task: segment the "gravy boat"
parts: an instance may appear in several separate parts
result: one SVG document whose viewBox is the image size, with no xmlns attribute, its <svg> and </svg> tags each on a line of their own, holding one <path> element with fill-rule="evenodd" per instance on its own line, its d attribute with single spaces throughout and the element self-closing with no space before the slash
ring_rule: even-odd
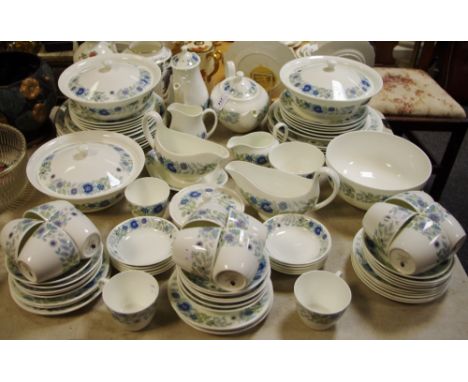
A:
<svg viewBox="0 0 468 382">
<path fill-rule="evenodd" d="M 143 118 L 143 132 L 148 142 L 155 150 L 157 158 L 163 167 L 177 176 L 187 180 L 195 180 L 208 174 L 216 169 L 220 161 L 228 159 L 229 155 L 229 151 L 221 145 L 197 137 L 193 135 L 170 129 L 165 126 L 161 116 L 156 112 L 152 111 L 145 114 Z M 149 129 L 148 121 L 153 117 L 156 121 L 156 132 L 154 138 Z"/>
<path fill-rule="evenodd" d="M 232 161 L 225 166 L 225 170 L 230 174 L 240 191 L 246 200 L 252 207 L 256 209 L 260 216 L 265 219 L 278 214 L 289 213 L 304 213 L 309 210 L 318 210 L 329 204 L 336 196 L 339 190 L 340 181 L 338 175 L 334 170 L 324 167 L 318 170 L 312 180 L 293 174 L 286 173 L 279 170 L 259 166 L 243 161 Z M 333 189 L 332 193 L 325 200 L 318 202 L 320 191 L 319 179 L 322 174 L 326 175 L 330 178 Z"/>
<path fill-rule="evenodd" d="M 266 132 L 258 131 L 249 134 L 230 138 L 227 143 L 227 148 L 230 149 L 234 157 L 239 160 L 250 162 L 260 165 L 268 165 L 269 163 L 268 157 L 271 150 L 280 144 L 277 136 Z"/>
</svg>

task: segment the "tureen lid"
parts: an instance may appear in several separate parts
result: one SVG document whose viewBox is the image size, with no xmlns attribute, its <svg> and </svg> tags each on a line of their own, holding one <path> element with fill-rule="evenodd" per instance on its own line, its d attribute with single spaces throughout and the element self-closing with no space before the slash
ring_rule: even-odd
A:
<svg viewBox="0 0 468 382">
<path fill-rule="evenodd" d="M 311 56 L 293 60 L 283 66 L 280 72 L 281 80 L 285 86 L 294 92 L 302 96 L 313 99 L 319 99 L 339 101 L 355 101 L 362 99 L 369 98 L 379 92 L 382 86 L 382 80 L 380 76 L 376 71 L 364 64 L 346 58 L 329 56 Z"/>
<path fill-rule="evenodd" d="M 40 191 L 50 196 L 70 200 L 80 200 L 104 196 L 117 192 L 125 187 L 139 175 L 144 164 L 144 153 L 138 144 L 131 139 L 119 133 L 92 131 L 86 131 L 66 135 L 50 141 L 39 148 L 30 159 L 27 166 L 27 176 L 31 183 Z"/>
<path fill-rule="evenodd" d="M 244 74 L 242 71 L 238 71 L 234 77 L 230 77 L 224 80 L 221 85 L 224 92 L 228 93 L 231 98 L 246 100 L 255 97 L 259 91 L 259 86 L 256 82 L 249 78 L 244 76 Z"/>
<path fill-rule="evenodd" d="M 185 70 L 194 68 L 200 64 L 200 57 L 196 53 L 188 51 L 188 47 L 185 45 L 181 48 L 181 52 L 171 58 L 171 66 L 175 69 L 180 69 Z"/>
<path fill-rule="evenodd" d="M 80 104 L 101 106 L 105 105 L 116 104 L 141 97 L 153 90 L 160 80 L 161 74 L 159 67 L 148 59 L 131 54 L 107 54 L 86 59 L 72 65 L 65 70 L 60 77 L 58 84 L 61 91 L 69 98 Z"/>
<path fill-rule="evenodd" d="M 187 44 L 188 51 L 189 50 L 198 53 L 203 53 L 207 52 L 211 50 L 214 44 L 210 41 L 193 41 Z"/>
</svg>

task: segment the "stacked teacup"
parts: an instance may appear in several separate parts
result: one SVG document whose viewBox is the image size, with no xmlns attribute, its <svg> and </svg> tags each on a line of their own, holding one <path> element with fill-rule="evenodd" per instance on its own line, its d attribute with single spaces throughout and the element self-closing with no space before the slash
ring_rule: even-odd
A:
<svg viewBox="0 0 468 382">
<path fill-rule="evenodd" d="M 269 262 L 263 251 L 266 235 L 266 229 L 260 222 L 245 213 L 231 209 L 223 226 L 200 226 L 183 229 L 178 234 L 174 242 L 173 259 L 177 266 L 169 281 L 168 292 L 171 305 L 182 320 L 195 329 L 212 334 L 225 335 L 243 332 L 252 328 L 264 320 L 270 311 L 273 300 L 273 290 L 270 278 L 270 269 Z"/>
<path fill-rule="evenodd" d="M 24 218 L 12 220 L 4 227 L 0 235 L 0 243 L 6 258 L 6 267 L 9 274 L 10 293 L 15 302 L 24 309 L 33 313 L 45 315 L 54 315 L 67 313 L 80 308 L 94 300 L 100 295 L 99 281 L 109 273 L 109 262 L 102 258 L 103 248 L 100 234 L 95 225 L 69 202 L 63 201 L 53 201 L 33 208 L 25 212 Z"/>
<path fill-rule="evenodd" d="M 384 202 L 377 203 L 370 207 L 363 219 L 363 229 L 356 235 L 353 245 L 352 263 L 357 274 L 363 282 L 376 292 L 393 300 L 410 303 L 422 303 L 434 300 L 444 294 L 448 287 L 454 262 L 454 255 L 462 246 L 466 237 L 465 232 L 454 216 L 427 194 L 421 191 L 409 191 L 390 197 Z"/>
</svg>

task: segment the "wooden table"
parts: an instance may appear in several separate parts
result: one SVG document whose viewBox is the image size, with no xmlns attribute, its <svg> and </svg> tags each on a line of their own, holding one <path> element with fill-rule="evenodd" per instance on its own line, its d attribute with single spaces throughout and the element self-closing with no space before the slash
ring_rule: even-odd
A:
<svg viewBox="0 0 468 382">
<path fill-rule="evenodd" d="M 302 323 L 295 310 L 293 288 L 296 277 L 283 275 L 274 271 L 271 276 L 274 287 L 274 302 L 272 310 L 264 322 L 244 334 L 228 337 L 238 339 L 468 339 L 468 299 L 467 276 L 457 258 L 448 292 L 439 300 L 423 305 L 406 305 L 388 300 L 371 291 L 356 277 L 350 262 L 351 245 L 354 236 L 360 228 L 363 212 L 337 198 L 332 204 L 311 215 L 326 225 L 332 235 L 333 247 L 324 269 L 332 271 L 342 270 L 344 279 L 349 283 L 353 294 L 352 304 L 335 328 L 322 332 L 311 330 Z M 157 314 L 151 325 L 141 332 L 126 332 L 116 325 L 100 298 L 82 310 L 59 317 L 46 317 L 34 315 L 24 311 L 14 303 L 9 294 L 8 279 L 3 260 L 3 254 L 0 263 L 0 339 L 223 339 L 227 337 L 208 335 L 191 328 L 180 320 L 169 304 L 166 287 L 171 271 L 157 277 L 161 287 L 157 305 Z M 100 230 L 104 239 L 115 225 L 132 216 L 124 200 L 109 209 L 88 215 Z M 20 217 L 26 209 L 49 200 L 49 198 L 32 189 L 17 205 L 0 215 L 0 228 L 11 219 Z M 224 143 L 230 135 L 224 128 L 219 128 L 213 136 L 214 141 Z"/>
</svg>

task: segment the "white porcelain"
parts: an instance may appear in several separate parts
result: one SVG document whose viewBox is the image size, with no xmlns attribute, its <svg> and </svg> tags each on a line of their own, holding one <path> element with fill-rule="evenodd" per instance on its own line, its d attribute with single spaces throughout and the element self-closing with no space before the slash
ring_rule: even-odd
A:
<svg viewBox="0 0 468 382">
<path fill-rule="evenodd" d="M 321 150 L 310 144 L 302 142 L 285 142 L 272 149 L 269 155 L 269 159 L 272 167 L 282 171 L 312 179 L 315 173 L 319 173 L 325 162 L 325 157 Z"/>
<path fill-rule="evenodd" d="M 383 85 L 382 77 L 372 68 L 364 64 L 346 58 L 327 56 L 313 56 L 298 58 L 289 62 L 282 67 L 280 73 L 281 80 L 284 85 L 291 93 L 295 103 L 306 115 L 318 120 L 340 120 L 358 113 L 360 109 L 368 103 L 370 99 L 380 91 Z"/>
<path fill-rule="evenodd" d="M 130 54 L 106 54 L 80 61 L 68 67 L 60 76 L 58 83 L 59 88 L 65 96 L 83 107 L 83 115 L 88 115 L 85 110 L 96 119 L 103 120 L 120 119 L 130 115 L 143 108 L 146 102 L 161 79 L 161 71 L 158 66 L 145 58 Z M 118 118 L 112 115 L 117 112 Z"/>
<path fill-rule="evenodd" d="M 265 245 L 266 252 L 269 256 L 272 263 L 276 263 L 280 268 L 298 270 L 302 271 L 317 263 L 323 264 L 324 260 L 327 258 L 332 246 L 332 241 L 330 233 L 324 225 L 318 221 L 304 215 L 296 214 L 283 214 L 270 218 L 263 224 L 268 233 Z"/>
<path fill-rule="evenodd" d="M 242 211 L 232 208 L 229 211 L 228 217 L 225 226 L 227 229 L 236 228 L 246 230 L 250 236 L 264 243 L 267 237 L 267 228 L 259 221 L 253 217 Z"/>
<path fill-rule="evenodd" d="M 114 319 L 124 328 L 128 330 L 135 331 L 141 330 L 150 324 L 156 312 L 156 303 L 159 292 L 159 286 L 157 281 L 153 276 L 141 271 L 128 271 L 117 274 L 105 282 L 102 292 L 103 301 L 111 313 Z"/>
<path fill-rule="evenodd" d="M 111 258 L 119 262 L 129 266 L 149 266 L 158 264 L 168 260 L 172 255 L 172 247 L 174 239 L 178 230 L 176 226 L 167 220 L 162 218 L 151 216 L 142 216 L 129 219 L 119 224 L 110 231 L 107 237 L 106 244 L 107 250 Z"/>
<path fill-rule="evenodd" d="M 8 260 L 15 262 L 21 250 L 28 239 L 34 232 L 42 222 L 41 220 L 22 218 L 20 219 L 14 219 L 5 224 L 0 233 L 0 248 Z"/>
<path fill-rule="evenodd" d="M 447 260 L 451 254 L 451 243 L 439 224 L 424 216 L 418 215 L 413 218 L 407 225 L 402 228 L 390 245 L 388 251 L 388 255 L 389 261 L 394 268 L 401 273 L 406 275 L 419 274 L 424 272 Z"/>
<path fill-rule="evenodd" d="M 65 273 L 79 263 L 80 259 L 80 254 L 78 249 L 73 241 L 67 233 L 52 223 L 45 222 L 40 225 L 28 239 L 21 250 L 17 260 L 18 267 L 23 276 L 27 279 L 35 283 L 41 283 Z"/>
<path fill-rule="evenodd" d="M 228 291 L 238 291 L 243 289 L 248 286 L 253 279 L 258 268 L 260 258 L 258 252 L 263 253 L 263 246 L 259 248 L 262 244 L 259 240 L 255 241 L 248 233 L 248 231 L 236 228 L 226 228 L 223 232 L 220 240 L 217 258 L 216 258 L 213 270 L 213 281 L 220 287 Z"/>
<path fill-rule="evenodd" d="M 459 252 L 466 239 L 466 233 L 464 229 L 456 218 L 450 213 L 440 204 L 436 202 L 432 202 L 423 212 L 424 214 L 432 220 L 440 225 L 443 231 L 449 239 L 451 246 L 451 252 Z"/>
<path fill-rule="evenodd" d="M 221 82 L 214 87 L 211 94 L 210 101 L 211 105 L 218 115 L 220 123 L 228 129 L 237 133 L 245 133 L 253 130 L 261 125 L 267 113 L 269 105 L 269 97 L 265 89 L 259 84 L 253 80 L 245 77 L 243 72 L 240 71 L 234 74 L 235 69 L 233 61 L 226 64 L 226 79 Z"/>
<path fill-rule="evenodd" d="M 61 210 L 69 207 L 70 203 L 64 200 L 54 200 L 31 208 L 27 210 L 23 213 L 23 218 L 33 219 L 45 221 L 50 221 L 53 215 L 57 213 Z"/>
<path fill-rule="evenodd" d="M 244 204 L 237 193 L 225 187 L 218 187 L 207 184 L 195 184 L 181 190 L 173 196 L 169 204 L 169 212 L 172 220 L 177 226 L 181 227 L 185 225 L 189 217 L 204 203 L 210 200 L 215 200 L 216 204 L 224 206 L 226 210 L 235 209 L 240 211 L 244 211 Z"/>
<path fill-rule="evenodd" d="M 314 210 L 318 210 L 324 207 L 333 201 L 338 192 L 340 183 L 337 174 L 333 171 L 325 167 L 320 170 L 320 174 L 326 174 L 333 181 L 333 189 L 332 194 L 322 201 L 317 202 L 320 194 L 319 185 L 319 176 L 315 176 L 313 181 L 293 174 L 289 174 L 275 169 L 266 168 L 242 161 L 234 161 L 227 164 L 225 169 L 231 176 L 247 202 L 261 214 L 262 217 L 270 217 L 282 213 L 303 213 L 310 209 Z"/>
<path fill-rule="evenodd" d="M 215 111 L 212 109 L 208 108 L 204 110 L 201 106 L 193 105 L 189 105 L 178 103 L 172 103 L 167 109 L 171 116 L 171 120 L 168 128 L 194 135 L 200 138 L 205 139 L 209 138 L 215 131 L 218 123 L 218 118 Z M 211 114 L 211 125 L 206 126 L 205 118 Z"/>
<path fill-rule="evenodd" d="M 125 197 L 131 208 L 132 214 L 135 216 L 149 215 L 156 216 L 163 216 L 167 205 L 170 192 L 170 189 L 167 183 L 163 180 L 152 177 L 143 177 L 145 178 L 140 178 L 128 185 L 125 191 Z"/>
<path fill-rule="evenodd" d="M 165 126 L 159 114 L 155 112 L 148 112 L 143 119 L 143 129 L 146 138 L 150 146 L 154 148 L 159 161 L 165 168 L 179 177 L 194 181 L 207 174 L 215 170 L 221 161 L 229 158 L 229 151 L 224 147 L 216 143 L 191 135 L 170 129 Z M 157 122 L 156 132 L 154 138 L 148 127 L 148 122 L 153 117 Z"/>
<path fill-rule="evenodd" d="M 246 135 L 234 136 L 229 139 L 226 146 L 231 152 L 236 160 L 242 160 L 260 165 L 268 165 L 269 161 L 268 156 L 272 149 L 278 146 L 279 142 L 276 136 L 263 131 L 258 131 Z"/>
<path fill-rule="evenodd" d="M 173 260 L 180 268 L 189 273 L 202 278 L 210 280 L 212 273 L 217 253 L 217 249 L 220 237 L 221 237 L 222 229 L 218 227 L 196 227 L 194 228 L 187 228 L 178 232 L 174 241 L 173 250 Z"/>
<path fill-rule="evenodd" d="M 200 69 L 202 76 L 206 83 L 210 83 L 210 82 L 214 75 L 218 72 L 222 58 L 222 52 L 216 48 L 216 44 L 210 41 L 192 41 L 186 44 L 188 51 L 196 53 L 201 59 Z"/>
<path fill-rule="evenodd" d="M 392 204 L 385 202 L 377 202 L 370 207 L 366 212 L 363 218 L 362 223 L 365 232 L 375 244 L 379 253 L 383 257 L 387 257 L 389 247 L 395 237 L 409 220 L 411 220 L 416 214 L 414 211 Z"/>
<path fill-rule="evenodd" d="M 27 166 L 26 171 L 29 180 L 36 189 L 52 198 L 67 200 L 79 208 L 83 207 L 89 210 L 96 210 L 106 208 L 120 200 L 123 195 L 124 188 L 138 177 L 145 163 L 144 154 L 140 146 L 131 139 L 121 134 L 110 132 L 87 131 L 70 134 L 53 139 L 44 144 L 32 154 Z"/>
<path fill-rule="evenodd" d="M 222 204 L 218 198 L 211 198 L 206 201 L 200 204 L 196 209 L 187 219 L 184 223 L 183 228 L 197 227 L 204 226 L 213 226 L 224 227 L 228 218 L 229 211 L 230 209 L 230 205 L 223 203 Z"/>
<path fill-rule="evenodd" d="M 428 194 L 426 192 L 417 190 L 413 190 L 400 193 L 393 195 L 385 200 L 385 202 L 397 205 L 412 210 L 416 212 L 421 213 L 427 208 L 434 202 L 433 198 Z"/>
<path fill-rule="evenodd" d="M 94 57 L 100 55 L 108 54 L 117 53 L 117 49 L 115 43 L 104 41 L 97 42 L 93 42 L 89 41 L 90 42 L 83 42 L 75 51 L 73 55 L 73 62 L 80 61 L 84 59 Z"/>
<path fill-rule="evenodd" d="M 328 145 L 326 152 L 326 160 L 327 166 L 333 169 L 339 174 L 341 182 L 340 195 L 343 199 L 352 205 L 362 209 L 367 209 L 375 202 L 382 201 L 392 195 L 409 190 L 415 190 L 423 188 L 431 174 L 432 166 L 429 158 L 420 148 L 403 138 L 392 135 L 369 131 L 358 131 L 341 135 L 333 139 Z"/>
<path fill-rule="evenodd" d="M 297 311 L 301 319 L 306 325 L 315 330 L 325 330 L 336 324 L 351 303 L 352 295 L 351 291 L 348 285 L 341 277 L 341 272 L 334 273 L 316 270 L 305 273 L 298 277 L 294 286 L 294 294 L 296 299 Z"/>
<path fill-rule="evenodd" d="M 181 52 L 171 58 L 171 66 L 173 71 L 173 75 L 172 79 L 174 95 L 174 102 L 200 106 L 203 108 L 207 108 L 209 101 L 209 94 L 207 88 L 200 71 L 201 58 L 195 53 L 187 51 L 187 46 L 183 46 Z"/>
</svg>

